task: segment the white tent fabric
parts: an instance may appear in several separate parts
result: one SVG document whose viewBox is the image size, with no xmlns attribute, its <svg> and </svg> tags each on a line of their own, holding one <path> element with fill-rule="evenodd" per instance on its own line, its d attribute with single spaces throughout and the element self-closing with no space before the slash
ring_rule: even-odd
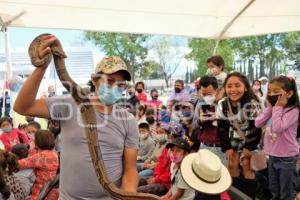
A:
<svg viewBox="0 0 300 200">
<path fill-rule="evenodd" d="M 118 32 L 144 33 L 187 36 L 205 38 L 218 38 L 225 27 L 251 0 L 50 0 L 0 0 L 0 16 L 4 22 L 24 11 L 26 13 L 8 26 L 20 27 L 41 28 L 55 28 Z M 300 31 L 300 0 L 252 0 L 253 2 L 233 23 L 224 34 L 221 38 L 228 38 L 262 34 L 295 31 Z"/>
</svg>

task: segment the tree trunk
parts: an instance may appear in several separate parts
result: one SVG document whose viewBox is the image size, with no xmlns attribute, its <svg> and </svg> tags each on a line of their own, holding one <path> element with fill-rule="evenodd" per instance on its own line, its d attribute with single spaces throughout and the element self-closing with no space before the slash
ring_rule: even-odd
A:
<svg viewBox="0 0 300 200">
<path fill-rule="evenodd" d="M 167 88 L 169 88 L 169 78 L 165 72 L 164 71 L 163 75 L 166 85 Z"/>
<path fill-rule="evenodd" d="M 253 74 L 253 70 L 252 61 L 251 59 L 248 59 L 248 77 L 250 81 L 251 81 L 255 80 L 252 78 L 254 78 Z"/>
<path fill-rule="evenodd" d="M 259 65 L 260 68 L 259 73 L 259 77 L 261 77 L 265 75 L 264 69 L 265 65 L 264 67 L 265 63 L 263 58 L 262 57 L 262 56 L 260 56 L 260 67 Z"/>
</svg>

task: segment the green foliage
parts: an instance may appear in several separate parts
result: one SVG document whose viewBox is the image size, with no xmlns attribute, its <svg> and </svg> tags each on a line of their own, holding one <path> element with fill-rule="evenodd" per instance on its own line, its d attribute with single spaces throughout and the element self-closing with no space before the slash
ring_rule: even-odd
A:
<svg viewBox="0 0 300 200">
<path fill-rule="evenodd" d="M 295 63 L 298 58 L 299 60 L 299 54 L 296 53 L 296 44 L 300 39 L 300 32 L 295 32 L 293 33 L 270 34 L 259 36 L 242 38 L 231 40 L 231 46 L 237 56 L 243 60 L 259 60 L 259 76 L 267 75 L 271 79 L 278 74 L 286 72 L 286 65 L 291 62 Z M 292 64 L 291 69 L 296 65 Z"/>
<path fill-rule="evenodd" d="M 134 83 L 136 73 L 141 69 L 143 65 L 148 53 L 148 49 L 146 45 L 146 41 L 148 40 L 150 36 L 138 34 L 113 33 L 104 32 L 85 32 L 84 35 L 87 40 L 91 40 L 94 44 L 98 46 L 104 51 L 107 56 L 111 56 L 113 55 L 121 57 L 127 65 L 128 69 L 132 76 Z"/>
<path fill-rule="evenodd" d="M 206 60 L 213 55 L 213 51 L 216 44 L 215 40 L 202 39 L 198 39 L 192 38 L 194 39 L 189 39 L 188 44 L 192 51 L 187 55 L 187 58 L 195 61 L 197 66 L 197 68 L 196 72 L 197 76 L 202 76 L 206 73 L 207 69 Z M 233 51 L 231 48 L 229 41 L 220 41 L 216 54 L 217 54 L 221 55 L 224 59 L 225 63 L 225 71 L 227 71 L 228 72 L 232 70 L 233 58 Z"/>
<path fill-rule="evenodd" d="M 153 60 L 149 60 L 151 61 L 146 61 L 143 66 L 140 70 L 140 77 L 142 80 L 145 79 L 162 79 L 163 77 L 161 70 L 160 72 L 161 67 L 160 64 Z"/>
</svg>

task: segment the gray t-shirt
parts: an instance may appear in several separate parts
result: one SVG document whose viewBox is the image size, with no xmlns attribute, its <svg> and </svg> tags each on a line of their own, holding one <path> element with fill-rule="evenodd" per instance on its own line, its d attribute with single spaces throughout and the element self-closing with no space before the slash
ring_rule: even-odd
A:
<svg viewBox="0 0 300 200">
<path fill-rule="evenodd" d="M 61 156 L 60 179 L 60 200 L 70 200 L 74 199 L 79 200 L 102 200 L 111 199 L 105 193 L 96 176 L 90 156 L 84 130 L 80 112 L 76 103 L 69 94 L 65 96 L 59 96 L 46 99 L 47 105 L 52 119 L 60 120 L 61 124 L 61 139 L 62 145 Z M 139 144 L 139 137 L 137 125 L 135 118 L 128 112 L 115 106 L 111 114 L 103 114 L 96 111 L 97 125 L 99 144 L 106 169 L 109 178 L 120 187 L 123 170 L 123 151 L 125 147 L 138 150 Z"/>
<path fill-rule="evenodd" d="M 178 169 L 177 167 L 175 170 L 174 166 L 175 166 L 173 162 L 171 164 L 171 180 L 175 180 L 174 181 L 171 187 L 172 195 L 174 195 L 177 191 L 178 188 L 184 190 L 184 194 L 183 195 L 179 200 L 190 200 L 194 199 L 195 193 L 195 191 L 190 187 L 186 184 L 181 174 L 180 168 Z"/>
</svg>

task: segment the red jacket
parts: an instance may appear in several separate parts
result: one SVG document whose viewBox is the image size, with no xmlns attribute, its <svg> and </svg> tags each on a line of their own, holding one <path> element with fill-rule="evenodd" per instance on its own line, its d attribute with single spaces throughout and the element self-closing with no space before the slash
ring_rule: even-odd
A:
<svg viewBox="0 0 300 200">
<path fill-rule="evenodd" d="M 168 149 L 165 148 L 162 153 L 156 166 L 154 169 L 154 174 L 153 176 L 155 180 L 155 183 L 159 183 L 163 184 L 166 188 L 170 189 L 171 185 L 171 174 L 170 170 L 171 162 L 170 157 L 169 159 Z"/>
<path fill-rule="evenodd" d="M 10 151 L 11 151 L 12 146 L 14 146 L 15 144 L 19 144 L 22 142 L 19 140 L 23 140 L 22 143 L 25 143 L 29 145 L 30 142 L 27 136 L 24 132 L 19 129 L 15 128 L 12 128 L 11 132 L 7 133 L 5 132 L 1 134 L 0 139 L 4 145 L 5 146 L 5 150 Z"/>
<path fill-rule="evenodd" d="M 143 92 L 141 93 L 137 93 L 137 98 L 138 98 L 140 102 L 147 102 L 147 95 Z"/>
</svg>

